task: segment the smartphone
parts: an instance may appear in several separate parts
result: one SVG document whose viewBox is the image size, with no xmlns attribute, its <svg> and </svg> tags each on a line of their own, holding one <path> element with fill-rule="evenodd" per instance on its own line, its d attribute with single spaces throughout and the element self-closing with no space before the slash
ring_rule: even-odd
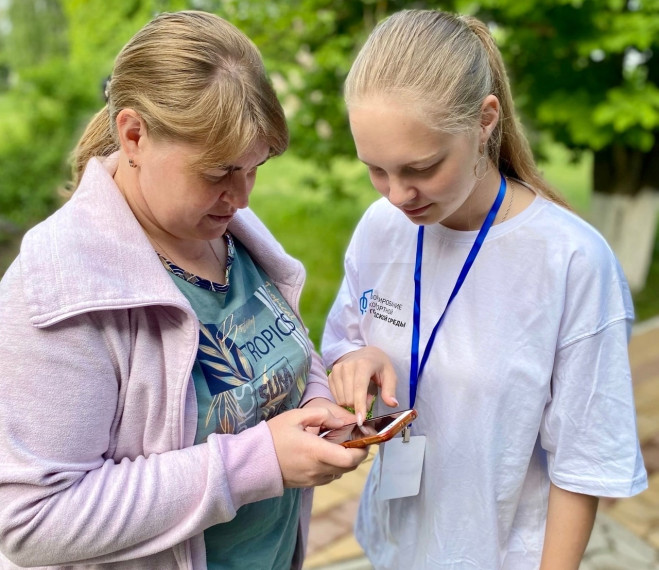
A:
<svg viewBox="0 0 659 570">
<path fill-rule="evenodd" d="M 395 435 L 401 431 L 418 416 L 414 408 L 403 411 L 397 412 L 377 417 L 364 421 L 362 427 L 355 423 L 348 424 L 339 428 L 329 430 L 321 433 L 320 437 L 348 448 L 361 448 L 388 441 Z"/>
</svg>

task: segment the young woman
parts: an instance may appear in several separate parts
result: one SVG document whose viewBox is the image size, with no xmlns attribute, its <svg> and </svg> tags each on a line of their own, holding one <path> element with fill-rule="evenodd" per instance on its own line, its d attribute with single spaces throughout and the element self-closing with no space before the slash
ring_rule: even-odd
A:
<svg viewBox="0 0 659 570">
<path fill-rule="evenodd" d="M 311 496 L 300 489 L 327 482 L 356 467 L 366 454 L 323 441 L 304 427 L 340 427 L 350 415 L 331 402 L 325 371 L 308 338 L 297 310 L 305 269 L 287 254 L 247 206 L 259 165 L 285 151 L 289 140 L 283 112 L 267 79 L 258 50 L 242 33 L 221 18 L 197 11 L 160 15 L 135 35 L 118 55 L 107 91 L 107 105 L 91 121 L 75 152 L 75 191 L 69 203 L 25 235 L 18 258 L 0 284 L 0 392 L 0 568 L 31 566 L 134 569 L 301 568 Z"/>
<path fill-rule="evenodd" d="M 345 278 L 328 318 L 323 340 L 323 357 L 330 371 L 330 387 L 338 403 L 353 406 L 360 421 L 364 417 L 374 388 L 380 388 L 375 413 L 414 406 L 419 414 L 408 437 L 383 445 L 368 478 L 355 533 L 376 569 L 576 570 L 590 536 L 599 496 L 624 497 L 640 492 L 648 485 L 637 438 L 627 345 L 634 312 L 627 284 L 613 253 L 598 233 L 570 211 L 539 174 L 515 116 L 504 65 L 487 27 L 476 19 L 435 11 L 411 10 L 394 14 L 375 28 L 350 70 L 344 90 L 358 158 L 367 165 L 374 188 L 384 197 L 368 209 L 356 229 L 345 258 Z"/>
</svg>

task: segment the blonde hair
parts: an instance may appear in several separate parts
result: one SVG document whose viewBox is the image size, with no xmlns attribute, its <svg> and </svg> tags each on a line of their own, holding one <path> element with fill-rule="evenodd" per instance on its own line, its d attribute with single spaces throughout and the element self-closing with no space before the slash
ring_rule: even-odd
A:
<svg viewBox="0 0 659 570">
<path fill-rule="evenodd" d="M 500 103 L 499 121 L 488 141 L 486 154 L 506 176 L 523 181 L 548 199 L 565 206 L 567 202 L 551 188 L 538 171 L 528 142 L 516 117 L 508 79 L 501 55 L 487 26 L 477 19 L 469 16 L 459 16 L 436 10 L 403 10 L 392 15 L 377 25 L 360 51 L 348 75 L 345 85 L 345 98 L 348 108 L 371 96 L 386 95 L 398 96 L 427 119 L 432 128 L 453 133 L 469 130 L 479 123 L 482 101 L 490 94 L 496 95 Z"/>
<path fill-rule="evenodd" d="M 118 150 L 119 144 L 115 120 L 121 109 L 130 108 L 139 113 L 146 125 L 148 134 L 156 139 L 195 145 L 201 149 L 193 167 L 201 170 L 230 164 L 259 140 L 269 145 L 271 157 L 283 153 L 288 145 L 288 131 L 283 110 L 267 77 L 258 49 L 242 32 L 218 16 L 197 10 L 162 14 L 144 26 L 124 47 L 116 58 L 111 78 L 106 89 L 107 105 L 91 119 L 73 153 L 73 188 L 77 186 L 88 160 L 94 156 L 106 156 Z"/>
</svg>

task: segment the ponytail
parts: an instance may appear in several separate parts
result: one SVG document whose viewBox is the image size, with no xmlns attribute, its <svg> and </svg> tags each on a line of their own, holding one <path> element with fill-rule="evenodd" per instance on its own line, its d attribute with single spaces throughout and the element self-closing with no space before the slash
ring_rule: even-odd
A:
<svg viewBox="0 0 659 570">
<path fill-rule="evenodd" d="M 70 188 L 73 189 L 77 188 L 87 163 L 89 159 L 95 156 L 103 157 L 111 154 L 119 149 L 119 145 L 115 140 L 113 135 L 110 117 L 107 104 L 90 121 L 72 153 L 72 177 Z"/>
<path fill-rule="evenodd" d="M 476 18 L 468 16 L 459 17 L 479 39 L 486 50 L 492 76 L 492 93 L 498 98 L 500 105 L 499 121 L 488 142 L 488 154 L 504 175 L 525 182 L 544 197 L 567 208 L 568 204 L 547 182 L 540 173 L 535 162 L 530 146 L 522 127 L 514 112 L 514 104 L 508 78 L 501 54 L 487 26 Z"/>
</svg>

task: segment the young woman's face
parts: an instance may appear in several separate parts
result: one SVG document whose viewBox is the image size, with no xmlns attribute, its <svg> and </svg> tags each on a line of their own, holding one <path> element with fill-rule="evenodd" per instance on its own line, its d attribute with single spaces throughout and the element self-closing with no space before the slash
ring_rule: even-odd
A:
<svg viewBox="0 0 659 570">
<path fill-rule="evenodd" d="M 166 234 L 169 239 L 190 240 L 212 240 L 223 234 L 236 211 L 247 206 L 249 195 L 254 185 L 258 166 L 268 160 L 269 146 L 262 142 L 255 145 L 227 169 L 214 168 L 199 174 L 190 167 L 196 150 L 186 144 L 150 140 L 142 145 L 139 156 L 139 167 L 136 173 L 136 182 L 130 190 L 131 196 L 126 196 L 135 214 L 149 233 Z"/>
<path fill-rule="evenodd" d="M 416 224 L 423 225 L 441 222 L 457 229 L 464 229 L 472 212 L 467 203 L 478 182 L 473 171 L 479 156 L 479 131 L 478 126 L 468 133 L 450 134 L 432 130 L 415 114 L 407 110 L 403 104 L 390 99 L 375 98 L 363 101 L 349 109 L 349 120 L 359 159 L 367 165 L 374 188 Z"/>
</svg>

